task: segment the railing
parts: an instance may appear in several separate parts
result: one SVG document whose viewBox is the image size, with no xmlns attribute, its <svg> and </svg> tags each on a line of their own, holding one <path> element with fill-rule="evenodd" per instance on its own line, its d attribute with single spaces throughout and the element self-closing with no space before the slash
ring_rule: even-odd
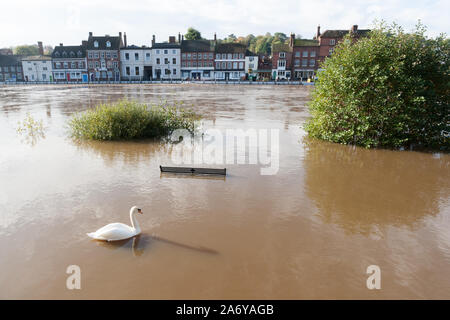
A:
<svg viewBox="0 0 450 320">
<path fill-rule="evenodd" d="M 221 80 L 152 80 L 144 81 L 146 80 L 138 81 L 139 80 L 128 81 L 122 80 L 124 81 L 92 81 L 88 82 L 76 81 L 27 81 L 5 82 L 0 81 L 0 85 L 65 85 L 63 84 L 72 85 L 87 85 L 106 84 L 110 85 L 117 84 L 181 84 L 185 83 L 190 84 L 212 84 L 241 85 L 314 85 L 314 82 L 292 81 L 265 81 Z"/>
</svg>

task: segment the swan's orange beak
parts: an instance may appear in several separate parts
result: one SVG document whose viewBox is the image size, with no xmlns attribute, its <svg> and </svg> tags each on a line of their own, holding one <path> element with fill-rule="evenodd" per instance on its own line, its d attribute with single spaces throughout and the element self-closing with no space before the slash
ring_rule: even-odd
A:
<svg viewBox="0 0 450 320">
<path fill-rule="evenodd" d="M 138 209 L 138 213 L 143 214 L 142 210 L 140 209 Z"/>
</svg>

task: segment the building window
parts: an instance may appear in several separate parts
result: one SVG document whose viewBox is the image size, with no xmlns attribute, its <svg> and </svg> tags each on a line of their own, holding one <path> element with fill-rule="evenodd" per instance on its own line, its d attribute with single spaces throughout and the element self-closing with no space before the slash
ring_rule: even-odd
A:
<svg viewBox="0 0 450 320">
<path fill-rule="evenodd" d="M 298 57 L 296 58 L 300 57 L 300 51 L 296 51 L 295 53 L 295 57 Z"/>
<path fill-rule="evenodd" d="M 99 44 L 98 46 L 98 41 L 94 41 L 94 47 L 97 48 L 98 48 Z"/>
<path fill-rule="evenodd" d="M 113 62 L 113 67 L 117 69 L 118 67 L 118 62 L 116 61 Z"/>
<path fill-rule="evenodd" d="M 239 59 L 244 59 L 244 54 L 242 53 L 239 54 Z"/>
<path fill-rule="evenodd" d="M 139 71 L 139 67 L 135 67 L 135 73 L 138 77 L 139 73 L 140 75 Z"/>
<path fill-rule="evenodd" d="M 111 47 L 111 42 L 109 41 L 107 41 L 106 44 L 107 47 Z"/>
<path fill-rule="evenodd" d="M 238 66 L 237 62 L 233 62 L 233 69 L 237 69 L 237 65 Z"/>
<path fill-rule="evenodd" d="M 309 64 L 310 67 L 314 67 L 315 65 L 315 60 L 314 59 L 310 59 Z"/>
<path fill-rule="evenodd" d="M 334 51 L 334 48 L 330 48 L 329 51 L 330 56 Z"/>
<path fill-rule="evenodd" d="M 182 56 L 183 59 L 187 58 L 186 57 L 186 53 L 183 53 Z"/>
<path fill-rule="evenodd" d="M 64 62 L 64 68 L 67 69 L 68 67 L 68 63 L 66 62 Z"/>
<path fill-rule="evenodd" d="M 172 63 L 174 64 L 178 63 L 176 61 L 176 57 L 175 59 L 174 57 Z"/>
<path fill-rule="evenodd" d="M 165 74 L 168 75 L 170 74 L 170 70 L 169 69 L 165 69 Z"/>
<path fill-rule="evenodd" d="M 182 63 L 182 67 L 186 67 L 186 62 L 184 60 Z"/>
<path fill-rule="evenodd" d="M 97 52 L 94 53 L 94 58 L 97 59 L 99 58 L 99 53 Z"/>
<path fill-rule="evenodd" d="M 285 58 L 285 52 L 280 52 L 279 55 L 280 58 Z"/>
<path fill-rule="evenodd" d="M 164 50 L 164 54 L 168 54 L 168 50 Z"/>
<path fill-rule="evenodd" d="M 167 58 L 165 58 L 164 61 L 165 64 L 169 64 L 169 59 Z"/>
<path fill-rule="evenodd" d="M 213 59 L 213 53 L 209 53 L 209 59 Z"/>
<path fill-rule="evenodd" d="M 188 59 L 191 59 L 191 53 L 188 53 L 187 56 Z"/>
<path fill-rule="evenodd" d="M 193 59 L 197 59 L 197 54 L 195 53 L 193 53 L 192 56 Z"/>
<path fill-rule="evenodd" d="M 97 61 L 95 61 L 95 68 L 99 68 L 99 62 Z"/>
<path fill-rule="evenodd" d="M 209 67 L 213 67 L 213 63 L 210 61 L 208 64 Z"/>
<path fill-rule="evenodd" d="M 330 45 L 335 45 L 335 39 L 330 39 Z"/>
<path fill-rule="evenodd" d="M 190 61 L 187 63 L 188 67 L 191 67 L 191 62 Z"/>
<path fill-rule="evenodd" d="M 309 61 L 306 59 L 302 59 L 302 67 L 307 67 L 307 63 Z"/>
<path fill-rule="evenodd" d="M 216 59 L 221 59 L 221 54 L 216 54 Z"/>
<path fill-rule="evenodd" d="M 302 56 L 303 57 L 308 57 L 308 52 L 307 51 L 303 51 Z"/>
<path fill-rule="evenodd" d="M 176 69 L 173 69 L 173 74 L 176 75 L 177 73 L 176 74 Z"/>
<path fill-rule="evenodd" d="M 105 58 L 105 53 L 103 50 L 101 53 L 101 58 Z"/>
<path fill-rule="evenodd" d="M 113 52 L 112 55 L 112 57 L 116 59 L 118 57 L 118 53 L 117 52 Z"/>
<path fill-rule="evenodd" d="M 220 62 L 216 62 L 216 69 L 220 69 Z"/>
<path fill-rule="evenodd" d="M 71 68 L 74 69 L 76 68 L 76 62 L 71 62 Z"/>
<path fill-rule="evenodd" d="M 176 50 L 174 48 L 172 51 L 172 54 L 176 54 Z"/>
<path fill-rule="evenodd" d="M 203 59 L 206 60 L 207 58 L 207 53 L 204 53 L 203 55 Z"/>
<path fill-rule="evenodd" d="M 157 64 L 160 64 L 160 58 L 157 58 L 156 61 Z"/>
<path fill-rule="evenodd" d="M 315 51 L 311 51 L 310 53 L 310 57 L 315 57 L 316 56 L 316 52 Z"/>
<path fill-rule="evenodd" d="M 226 69 L 226 67 L 227 63 L 226 62 L 222 62 L 222 69 Z"/>
<path fill-rule="evenodd" d="M 93 67 L 93 62 L 90 61 L 89 64 L 88 64 L 90 69 L 94 68 Z"/>
<path fill-rule="evenodd" d="M 239 69 L 243 69 L 244 67 L 244 63 L 243 62 L 239 62 Z"/>
<path fill-rule="evenodd" d="M 129 60 L 129 53 L 125 53 L 125 60 Z"/>
<path fill-rule="evenodd" d="M 229 53 L 228 52 L 227 59 L 231 60 L 232 59 L 232 55 L 233 54 Z"/>
<path fill-rule="evenodd" d="M 294 64 L 294 66 L 299 67 L 300 65 L 300 60 L 299 59 L 295 59 Z"/>
<path fill-rule="evenodd" d="M 285 67 L 286 65 L 286 61 L 284 60 L 279 60 L 278 63 L 278 67 Z"/>
<path fill-rule="evenodd" d="M 136 61 L 139 60 L 139 54 L 137 53 L 135 53 L 135 59 Z"/>
<path fill-rule="evenodd" d="M 106 58 L 109 59 L 111 58 L 111 54 L 108 50 L 108 52 L 106 52 Z"/>
<path fill-rule="evenodd" d="M 156 54 L 160 54 L 160 50 L 156 50 Z"/>
<path fill-rule="evenodd" d="M 146 60 L 150 60 L 150 53 L 146 53 Z"/>
</svg>

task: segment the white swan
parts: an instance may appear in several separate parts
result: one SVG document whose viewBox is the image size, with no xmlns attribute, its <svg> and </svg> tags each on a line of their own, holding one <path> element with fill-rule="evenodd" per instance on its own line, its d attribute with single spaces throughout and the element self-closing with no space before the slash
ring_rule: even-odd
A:
<svg viewBox="0 0 450 320">
<path fill-rule="evenodd" d="M 136 206 L 133 206 L 130 210 L 130 214 L 131 226 L 121 223 L 112 223 L 105 226 L 92 233 L 87 233 L 88 236 L 94 239 L 99 240 L 114 241 L 118 240 L 122 240 L 130 238 L 140 234 L 141 230 L 134 214 L 136 213 L 143 214 L 142 210 Z"/>
</svg>

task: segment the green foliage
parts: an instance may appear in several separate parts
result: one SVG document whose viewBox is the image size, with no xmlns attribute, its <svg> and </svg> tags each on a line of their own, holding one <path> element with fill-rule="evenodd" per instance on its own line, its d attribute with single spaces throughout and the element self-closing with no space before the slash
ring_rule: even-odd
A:
<svg viewBox="0 0 450 320">
<path fill-rule="evenodd" d="M 38 120 L 34 119 L 30 113 L 28 113 L 23 121 L 18 121 L 18 126 L 16 132 L 23 137 L 25 142 L 34 146 L 38 140 L 45 137 L 45 129 L 43 124 L 43 120 Z"/>
<path fill-rule="evenodd" d="M 331 58 L 326 59 L 319 74 L 309 107 L 312 117 L 306 125 L 306 129 L 310 136 L 338 143 L 360 145 L 368 148 L 372 147 L 407 148 L 411 147 L 449 149 L 450 120 L 449 116 L 450 82 L 450 49 L 449 40 L 443 34 L 431 40 L 424 35 L 425 29 L 420 23 L 414 32 L 406 33 L 397 25 L 387 26 L 381 22 L 369 35 L 356 41 L 349 35 L 336 48 Z"/>
<path fill-rule="evenodd" d="M 39 49 L 37 45 L 21 45 L 14 48 L 14 54 L 19 55 L 28 56 L 39 55 Z"/>
<path fill-rule="evenodd" d="M 188 28 L 187 32 L 184 37 L 187 40 L 198 40 L 202 39 L 200 31 L 197 30 L 191 27 L 189 28 Z"/>
<path fill-rule="evenodd" d="M 69 120 L 69 126 L 72 137 L 79 138 L 97 140 L 126 140 L 144 138 L 154 138 L 163 137 L 169 135 L 176 129 L 186 129 L 193 133 L 195 129 L 195 122 L 199 117 L 193 112 L 179 107 L 180 103 L 150 106 L 133 101 L 122 100 L 113 104 L 102 104 L 91 110 L 76 114 Z"/>
</svg>

